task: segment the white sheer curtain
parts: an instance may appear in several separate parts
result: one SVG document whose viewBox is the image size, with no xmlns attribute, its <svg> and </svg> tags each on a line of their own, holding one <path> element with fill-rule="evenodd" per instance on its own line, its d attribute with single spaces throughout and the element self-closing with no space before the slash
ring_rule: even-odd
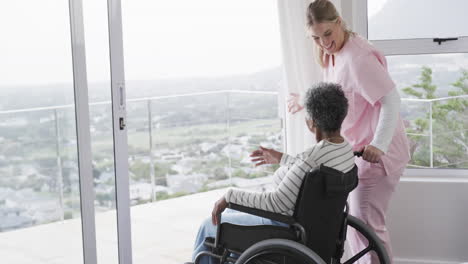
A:
<svg viewBox="0 0 468 264">
<path fill-rule="evenodd" d="M 278 5 L 284 68 L 284 83 L 280 92 L 280 105 L 286 106 L 286 101 L 289 93 L 297 93 L 303 95 L 312 84 L 321 81 L 321 69 L 315 61 L 313 54 L 313 41 L 306 36 L 306 9 L 311 0 L 278 0 Z M 304 118 L 304 110 L 294 115 L 287 113 L 287 107 L 284 107 L 285 111 L 286 143 L 286 153 L 294 155 L 303 151 L 312 145 L 315 141 L 312 133 L 310 133 L 305 125 Z"/>
<path fill-rule="evenodd" d="M 321 68 L 316 62 L 314 56 L 314 44 L 312 39 L 306 37 L 306 9 L 312 0 L 278 0 L 278 5 L 284 68 L 284 83 L 281 88 L 280 95 L 280 104 L 285 112 L 286 144 L 286 153 L 294 155 L 301 152 L 315 143 L 313 134 L 308 131 L 304 121 L 304 110 L 294 115 L 287 113 L 286 101 L 289 93 L 298 93 L 303 95 L 310 86 L 322 80 Z M 343 259 L 346 260 L 350 257 L 350 249 L 348 243 L 346 243 Z M 331 0 L 341 14 L 341 0 Z M 346 10 L 348 15 L 351 10 Z"/>
</svg>

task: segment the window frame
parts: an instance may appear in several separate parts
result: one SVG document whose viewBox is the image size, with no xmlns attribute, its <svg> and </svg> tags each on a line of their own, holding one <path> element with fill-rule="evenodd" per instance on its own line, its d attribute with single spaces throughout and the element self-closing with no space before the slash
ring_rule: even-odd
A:
<svg viewBox="0 0 468 264">
<path fill-rule="evenodd" d="M 468 36 L 453 36 L 458 38 L 458 40 L 443 42 L 439 44 L 432 38 L 399 39 L 383 40 L 370 40 L 376 48 L 383 52 L 385 56 L 396 55 L 408 55 L 431 54 L 462 53 L 468 53 Z M 347 13 L 353 13 L 343 17 L 351 18 L 353 27 L 355 31 L 364 37 L 368 38 L 368 23 L 367 0 L 354 0 L 344 6 L 352 10 L 343 10 Z"/>
<path fill-rule="evenodd" d="M 94 198 L 94 180 L 92 170 L 92 156 L 90 128 L 89 113 L 88 82 L 87 78 L 86 55 L 84 39 L 83 4 L 81 0 L 69 1 L 70 37 L 71 43 L 73 71 L 74 99 L 75 105 L 77 150 L 78 160 L 79 189 L 80 199 L 81 224 L 82 242 L 83 264 L 97 264 L 96 232 L 96 228 Z"/>
<path fill-rule="evenodd" d="M 457 40 L 438 43 L 432 38 L 399 39 L 385 40 L 369 40 L 372 44 L 386 56 L 401 55 L 441 54 L 458 53 L 468 53 L 468 36 L 459 36 Z M 368 0 L 356 0 L 352 1 L 342 0 L 342 15 L 344 19 L 355 32 L 368 39 L 368 17 L 367 4 Z M 448 180 L 465 180 L 468 175 L 468 169 L 464 168 L 455 169 L 439 168 L 406 168 L 403 176 L 415 179 L 423 177 L 439 178 L 443 181 Z"/>
</svg>

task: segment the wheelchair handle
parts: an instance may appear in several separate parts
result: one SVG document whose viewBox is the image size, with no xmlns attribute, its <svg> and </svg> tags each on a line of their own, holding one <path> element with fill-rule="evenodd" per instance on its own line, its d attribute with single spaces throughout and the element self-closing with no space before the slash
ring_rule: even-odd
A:
<svg viewBox="0 0 468 264">
<path fill-rule="evenodd" d="M 353 152 L 354 156 L 359 157 L 361 157 L 363 154 L 364 150 L 360 151 L 355 151 Z"/>
</svg>

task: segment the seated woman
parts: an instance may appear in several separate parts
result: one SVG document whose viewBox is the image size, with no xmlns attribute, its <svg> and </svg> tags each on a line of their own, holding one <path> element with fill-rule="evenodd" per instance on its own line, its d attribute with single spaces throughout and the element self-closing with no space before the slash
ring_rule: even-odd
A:
<svg viewBox="0 0 468 264">
<path fill-rule="evenodd" d="M 287 215 L 293 215 L 296 201 L 304 176 L 315 167 L 322 164 L 345 173 L 351 170 L 354 166 L 354 158 L 352 146 L 346 142 L 340 133 L 341 125 L 347 113 L 348 103 L 340 85 L 331 83 L 320 83 L 310 88 L 306 95 L 304 104 L 307 111 L 306 123 L 310 131 L 315 134 L 317 144 L 304 152 L 294 157 L 271 150 L 262 148 L 253 152 L 254 161 L 258 162 L 257 165 L 280 162 L 281 167 L 276 170 L 273 176 L 275 187 L 272 191 L 256 192 L 234 188 L 228 189 L 227 193 L 216 202 L 212 213 L 212 217 L 204 221 L 200 228 L 196 238 L 193 259 L 202 251 L 208 250 L 204 245 L 205 238 L 216 236 L 216 226 L 219 221 L 219 216 L 226 208 L 228 203 L 233 203 L 245 206 Z M 285 225 L 285 224 L 268 219 L 228 209 L 222 216 L 222 223 L 226 222 L 239 225 Z M 198 263 L 216 263 L 217 259 L 207 256 L 203 256 Z"/>
</svg>

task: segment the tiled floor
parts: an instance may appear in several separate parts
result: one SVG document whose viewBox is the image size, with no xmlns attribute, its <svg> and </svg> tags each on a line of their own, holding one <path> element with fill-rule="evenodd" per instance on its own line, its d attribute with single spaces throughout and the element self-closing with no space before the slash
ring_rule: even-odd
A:
<svg viewBox="0 0 468 264">
<path fill-rule="evenodd" d="M 193 243 L 199 225 L 205 218 L 209 216 L 214 203 L 226 190 L 216 190 L 208 192 L 196 194 L 149 204 L 135 206 L 131 208 L 133 263 L 138 264 L 171 264 L 182 263 L 190 260 Z M 1 263 L 10 264 L 83 264 L 81 230 L 81 223 L 79 219 L 60 222 L 37 226 L 9 232 L 0 233 L 0 249 Z M 116 215 L 113 211 L 96 214 L 96 229 L 98 264 L 118 264 L 117 248 Z"/>
</svg>

